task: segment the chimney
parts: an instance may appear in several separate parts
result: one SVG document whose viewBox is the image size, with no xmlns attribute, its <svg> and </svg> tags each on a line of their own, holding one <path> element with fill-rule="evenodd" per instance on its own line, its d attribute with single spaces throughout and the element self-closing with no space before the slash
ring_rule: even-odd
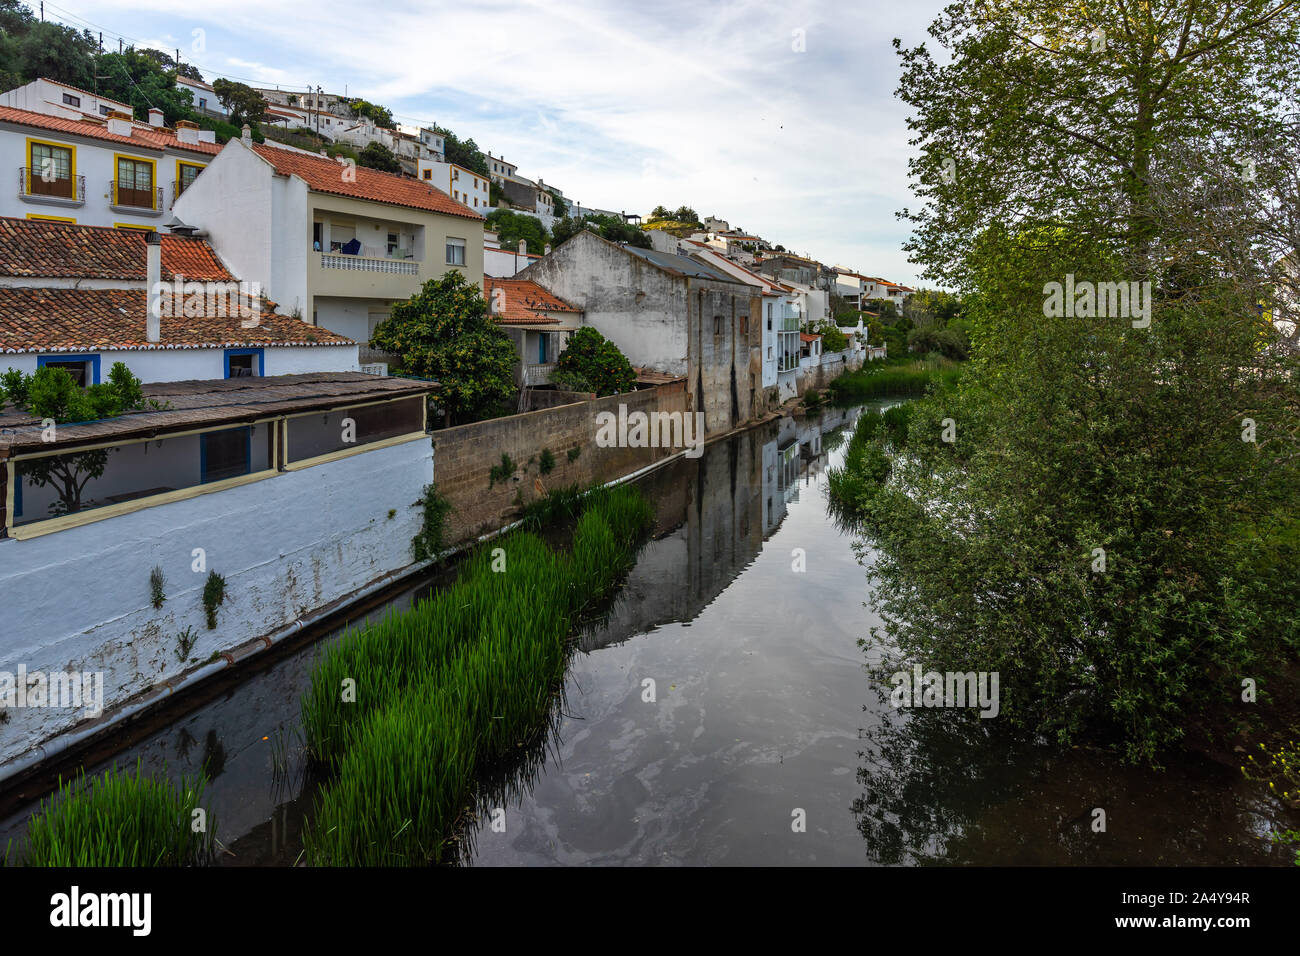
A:
<svg viewBox="0 0 1300 956">
<path fill-rule="evenodd" d="M 551 251 L 551 246 L 548 242 L 544 247 L 543 255 L 549 255 Z"/>
<path fill-rule="evenodd" d="M 179 143 L 192 145 L 199 143 L 199 128 L 197 124 L 191 121 L 185 120 L 177 120 L 175 127 L 176 136 Z"/>
<path fill-rule="evenodd" d="M 162 291 L 161 274 L 161 238 L 159 232 L 151 230 L 146 237 L 146 271 L 147 295 L 146 338 L 149 343 L 160 343 L 161 295 Z"/>
<path fill-rule="evenodd" d="M 518 243 L 517 250 L 520 255 L 526 255 L 526 240 L 521 238 Z"/>
<path fill-rule="evenodd" d="M 155 108 L 148 109 L 148 121 L 150 126 L 160 128 L 164 126 L 164 114 L 162 110 Z"/>
<path fill-rule="evenodd" d="M 249 124 L 245 123 L 242 127 L 241 134 L 241 141 L 244 146 L 251 149 L 252 145 L 251 130 Z"/>
<path fill-rule="evenodd" d="M 132 117 L 128 114 L 118 111 L 113 111 L 108 114 L 107 121 L 107 128 L 110 133 L 120 136 L 130 137 L 132 133 Z"/>
</svg>

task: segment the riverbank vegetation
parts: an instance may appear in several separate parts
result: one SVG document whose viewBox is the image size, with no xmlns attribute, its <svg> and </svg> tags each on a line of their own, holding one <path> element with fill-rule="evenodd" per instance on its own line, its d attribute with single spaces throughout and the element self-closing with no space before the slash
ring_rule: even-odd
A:
<svg viewBox="0 0 1300 956">
<path fill-rule="evenodd" d="M 1300 167 L 1300 129 L 1284 110 L 1300 45 L 1300 12 L 1251 0 L 1225 16 L 1190 7 L 1166 20 L 1141 19 L 1096 55 L 1085 41 L 1089 30 L 1128 19 L 1110 2 L 1099 6 L 1094 24 L 1039 1 L 979 14 L 951 6 L 933 30 L 952 65 L 939 65 L 924 47 L 902 50 L 901 98 L 914 109 L 919 207 L 909 250 L 933 278 L 963 294 L 973 349 L 951 388 L 929 390 L 911 409 L 903 454 L 892 428 L 866 435 L 839 488 L 872 545 L 873 602 L 885 625 L 866 642 L 882 679 L 917 662 L 937 671 L 1000 673 L 1003 724 L 1064 745 L 1084 739 L 1109 745 L 1129 760 L 1156 763 L 1171 746 L 1228 748 L 1273 700 L 1292 693 L 1282 665 L 1300 652 L 1300 623 L 1274 592 L 1280 566 L 1294 579 L 1294 551 L 1286 550 L 1300 495 L 1300 375 L 1295 327 L 1273 321 L 1295 317 L 1296 277 L 1278 266 L 1295 247 L 1280 225 L 1300 221 L 1293 171 Z M 862 397 L 889 393 L 864 374 Z M 1232 159 L 1245 155 L 1253 166 L 1248 182 Z M 1215 117 L 1214 124 L 1186 125 L 1188 115 Z M 1056 37 L 1050 57 L 1033 38 Z M 1044 162 L 1070 175 L 1044 177 Z M 1183 52 L 1150 60 L 1150 49 Z M 1116 128 L 1102 143 L 1089 132 Z"/>
<path fill-rule="evenodd" d="M 89 780 L 82 774 L 75 780 L 60 784 L 59 789 L 28 822 L 24 865 L 62 867 L 179 866 L 201 864 L 210 858 L 216 821 L 201 810 L 206 779 L 183 780 L 179 786 L 167 780 L 145 777 L 139 763 L 133 773 L 113 769 Z"/>
<path fill-rule="evenodd" d="M 954 385 L 960 373 L 960 365 L 943 357 L 932 356 L 924 358 L 915 358 L 893 363 L 870 363 L 857 370 L 841 375 L 830 383 L 827 390 L 829 399 L 837 404 L 848 405 L 880 398 L 901 397 L 921 397 L 932 387 L 946 389 Z"/>
<path fill-rule="evenodd" d="M 321 657 L 303 700 L 303 725 L 311 755 L 335 773 L 324 790 L 304 839 L 308 861 L 320 865 L 419 865 L 444 859 L 458 822 L 474 803 L 476 775 L 535 737 L 553 711 L 575 625 L 609 597 L 635 555 L 637 543 L 652 523 L 652 508 L 636 489 L 620 486 L 595 490 L 579 498 L 568 493 L 554 511 L 580 509 L 569 553 L 556 552 L 531 531 L 520 530 L 487 543 L 467 559 L 455 585 L 404 612 L 390 612 L 383 620 L 348 633 Z"/>
</svg>

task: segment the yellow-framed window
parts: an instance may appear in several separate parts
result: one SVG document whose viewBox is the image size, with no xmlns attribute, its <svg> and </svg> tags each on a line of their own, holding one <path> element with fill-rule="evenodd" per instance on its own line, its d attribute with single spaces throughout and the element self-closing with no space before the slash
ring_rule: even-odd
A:
<svg viewBox="0 0 1300 956">
<path fill-rule="evenodd" d="M 156 182 L 156 160 L 121 154 L 114 154 L 114 190 L 113 205 L 151 209 L 157 209 Z"/>
<path fill-rule="evenodd" d="M 65 143 L 27 138 L 27 162 L 26 191 L 28 195 L 43 195 L 70 199 L 77 198 L 74 183 L 76 172 L 76 147 Z"/>
<path fill-rule="evenodd" d="M 206 165 L 177 160 L 176 165 L 175 193 L 177 197 L 183 193 Z"/>
<path fill-rule="evenodd" d="M 127 229 L 145 231 L 145 232 L 154 231 L 152 227 L 147 225 L 129 223 L 115 222 L 114 224 L 114 228 L 123 229 Z"/>
<path fill-rule="evenodd" d="M 57 222 L 75 224 L 77 220 L 73 217 L 66 217 L 31 213 L 27 213 L 26 218 L 30 220 L 36 220 Z"/>
</svg>

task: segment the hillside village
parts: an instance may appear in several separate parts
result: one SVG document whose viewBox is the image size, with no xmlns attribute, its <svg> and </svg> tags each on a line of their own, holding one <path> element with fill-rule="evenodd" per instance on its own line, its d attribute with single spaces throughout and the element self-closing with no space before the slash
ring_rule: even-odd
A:
<svg viewBox="0 0 1300 956">
<path fill-rule="evenodd" d="M 645 215 L 573 202 L 560 187 L 437 126 L 400 127 L 386 109 L 340 95 L 251 88 L 172 69 L 164 109 L 39 75 L 0 93 L 0 153 L 18 173 L 18 188 L 0 199 L 0 414 L 0 581 L 15 594 L 34 568 L 56 566 L 75 579 L 104 557 L 104 539 L 150 542 L 130 563 L 141 577 L 205 526 L 237 534 L 243 545 L 221 574 L 258 605 L 200 640 L 196 659 L 225 653 L 417 569 L 409 542 L 422 534 L 433 493 L 447 502 L 446 542 L 461 542 L 500 527 L 554 486 L 608 481 L 762 421 L 789 418 L 840 376 L 888 356 L 881 320 L 898 319 L 912 289 L 799 255 L 720 218 L 658 207 Z M 112 701 L 119 706 L 193 667 L 166 662 L 168 634 L 187 625 L 178 617 L 158 631 L 134 596 L 105 592 L 85 602 L 50 643 L 48 620 L 33 610 L 26 639 L 44 655 L 94 658 L 114 675 Z M 327 503 L 359 483 L 386 500 L 384 523 L 352 512 L 332 527 L 283 503 L 299 494 Z M 644 416 L 652 434 L 592 445 L 602 414 Z M 7 745 L 3 760 L 67 727 L 43 714 Z M 772 487 L 790 480 L 793 443 L 765 469 Z M 435 325 L 428 346 L 411 345 L 410 329 Z M 536 459 L 557 463 L 521 481 Z"/>
</svg>

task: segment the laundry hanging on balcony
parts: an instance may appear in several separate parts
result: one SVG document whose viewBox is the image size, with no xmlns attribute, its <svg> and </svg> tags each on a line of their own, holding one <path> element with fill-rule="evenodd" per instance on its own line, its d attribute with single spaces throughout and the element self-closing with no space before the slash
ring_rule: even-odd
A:
<svg viewBox="0 0 1300 956">
<path fill-rule="evenodd" d="M 354 256 L 359 254 L 361 249 L 361 244 L 358 239 L 354 238 L 342 245 L 339 251 L 341 254 Z"/>
</svg>

